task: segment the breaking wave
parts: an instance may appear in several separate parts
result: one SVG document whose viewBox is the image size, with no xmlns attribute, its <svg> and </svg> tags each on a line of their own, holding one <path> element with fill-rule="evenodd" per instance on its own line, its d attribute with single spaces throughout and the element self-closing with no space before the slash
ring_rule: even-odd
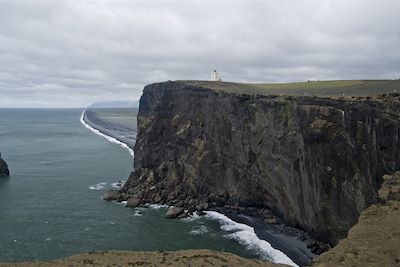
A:
<svg viewBox="0 0 400 267">
<path fill-rule="evenodd" d="M 104 189 L 105 185 L 107 185 L 107 183 L 102 183 L 104 182 L 96 184 L 88 187 L 90 188 L 88 189 L 98 191 Z"/>
<path fill-rule="evenodd" d="M 88 129 L 97 135 L 101 136 L 105 138 L 110 142 L 113 143 L 118 144 L 122 147 L 128 150 L 131 156 L 134 157 L 134 151 L 126 144 L 122 142 L 111 136 L 105 134 L 94 128 L 85 122 L 84 119 L 85 114 L 86 110 L 84 110 L 81 115 L 80 120 L 81 123 Z"/>
<path fill-rule="evenodd" d="M 226 216 L 217 212 L 213 211 L 206 211 L 206 218 L 217 220 L 221 225 L 221 229 L 228 232 L 227 237 L 231 239 L 235 240 L 246 247 L 250 250 L 258 254 L 262 259 L 272 261 L 272 262 L 286 264 L 292 266 L 297 266 L 287 255 L 280 251 L 272 247 L 270 243 L 264 240 L 259 239 L 255 232 L 253 228 L 245 224 L 235 222 Z"/>
</svg>

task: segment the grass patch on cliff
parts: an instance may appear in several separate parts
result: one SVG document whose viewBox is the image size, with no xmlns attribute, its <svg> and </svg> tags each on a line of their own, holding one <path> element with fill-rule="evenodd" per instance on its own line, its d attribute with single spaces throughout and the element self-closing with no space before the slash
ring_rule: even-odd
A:
<svg viewBox="0 0 400 267">
<path fill-rule="evenodd" d="M 249 94 L 284 95 L 302 95 L 335 97 L 340 96 L 370 96 L 387 93 L 391 93 L 395 91 L 400 92 L 400 80 L 334 80 L 330 81 L 311 81 L 288 83 L 244 83 L 222 82 L 200 81 L 186 81 L 192 85 L 207 87 L 211 89 L 224 91 L 232 93 Z"/>
</svg>

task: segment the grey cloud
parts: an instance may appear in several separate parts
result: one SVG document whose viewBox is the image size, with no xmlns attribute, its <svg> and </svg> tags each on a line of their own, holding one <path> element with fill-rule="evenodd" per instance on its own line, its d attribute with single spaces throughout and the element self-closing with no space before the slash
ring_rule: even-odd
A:
<svg viewBox="0 0 400 267">
<path fill-rule="evenodd" d="M 211 70 L 218 69 L 225 80 L 244 82 L 282 82 L 306 80 L 311 78 L 322 79 L 399 78 L 400 54 L 400 18 L 396 13 L 400 8 L 400 3 L 391 1 L 181 1 L 87 1 L 52 1 L 0 2 L 0 107 L 22 106 L 43 107 L 81 107 L 99 101 L 139 98 L 144 84 L 172 79 L 208 79 Z"/>
</svg>

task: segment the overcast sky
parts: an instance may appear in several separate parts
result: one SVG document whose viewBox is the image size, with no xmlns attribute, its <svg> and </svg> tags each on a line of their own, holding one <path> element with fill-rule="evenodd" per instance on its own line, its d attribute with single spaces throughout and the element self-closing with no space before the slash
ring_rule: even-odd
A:
<svg viewBox="0 0 400 267">
<path fill-rule="evenodd" d="M 165 1 L 51 1 L 0 1 L 0 107 L 84 107 L 93 102 L 121 100 L 135 100 L 139 98 L 145 84 L 168 80 L 194 79 L 207 80 L 212 70 L 217 69 L 224 80 L 243 82 L 283 82 L 313 79 L 369 79 L 400 78 L 400 1 L 394 1 L 214 1 Z"/>
</svg>

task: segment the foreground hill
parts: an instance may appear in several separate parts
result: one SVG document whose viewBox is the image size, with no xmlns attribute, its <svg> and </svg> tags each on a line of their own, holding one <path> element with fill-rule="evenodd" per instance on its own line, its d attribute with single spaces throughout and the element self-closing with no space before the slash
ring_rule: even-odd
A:
<svg viewBox="0 0 400 267">
<path fill-rule="evenodd" d="M 246 259 L 230 253 L 210 251 L 211 250 L 182 250 L 184 251 L 167 252 L 169 251 L 151 252 L 139 252 L 117 251 L 112 251 L 88 253 L 75 255 L 67 258 L 49 262 L 29 262 L 4 264 L 0 264 L 3 267 L 20 267 L 24 266 L 31 267 L 63 267 L 86 266 L 135 266 L 158 267 L 170 266 L 179 267 L 185 267 L 190 266 L 194 267 L 201 266 L 227 266 L 258 267 L 287 266 L 254 259 Z"/>
</svg>

